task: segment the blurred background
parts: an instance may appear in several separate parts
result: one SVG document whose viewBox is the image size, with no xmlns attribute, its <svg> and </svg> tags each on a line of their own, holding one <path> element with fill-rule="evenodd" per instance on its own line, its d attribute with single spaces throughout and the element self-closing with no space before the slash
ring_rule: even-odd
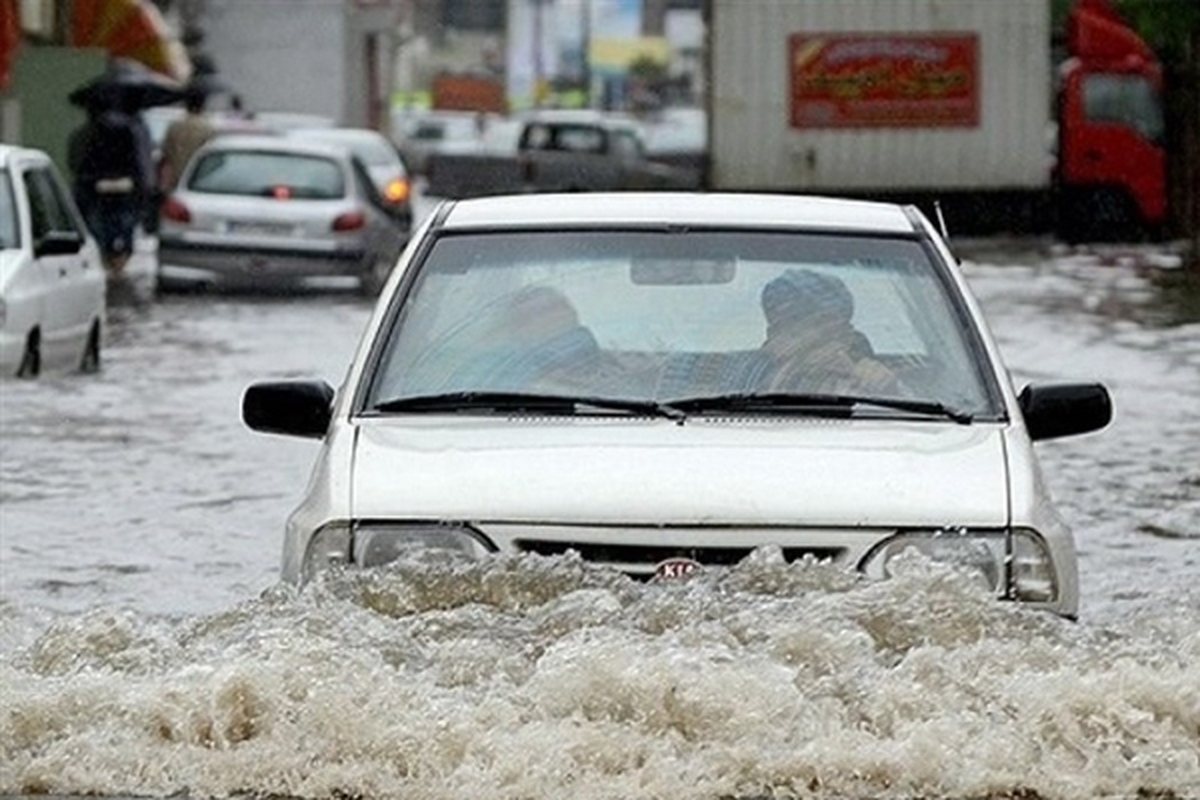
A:
<svg viewBox="0 0 1200 800">
<path fill-rule="evenodd" d="M 998 228 L 1060 228 L 1035 204 L 1011 205 L 1011 190 L 1073 192 L 1070 157 L 1119 159 L 1106 196 L 1068 197 L 1086 217 L 1130 223 L 1131 235 L 1196 242 L 1200 232 L 1200 5 L 1193 0 L 1034 0 L 1004 5 L 1030 46 L 1005 48 L 1001 63 L 990 50 L 986 3 L 975 3 L 969 19 L 938 4 L 898 4 L 865 0 L 822 5 L 800 0 L 103 0 L 0 0 L 0 132 L 4 141 L 46 149 L 64 168 L 67 136 L 84 117 L 68 94 L 122 60 L 133 60 L 180 84 L 202 80 L 211 92 L 210 113 L 254 115 L 270 127 L 328 125 L 376 129 L 390 138 L 418 174 L 430 152 L 508 152 L 516 147 L 511 119 L 536 108 L 584 108 L 631 117 L 640 124 L 648 156 L 694 169 L 700 188 L 857 194 L 916 200 L 987 190 L 983 208 L 968 205 L 952 222 L 990 217 Z M 963 63 L 976 92 L 965 98 L 976 111 L 960 116 L 923 97 L 907 120 L 879 120 L 811 90 L 829 64 L 800 65 L 805 32 L 850 33 L 874 29 L 914 36 L 934 30 L 979 37 L 981 54 Z M 1062 88 L 1080 46 L 1102 60 L 1110 80 L 1081 89 L 1081 100 L 1108 122 L 1124 121 L 1139 137 L 1073 146 Z M 886 173 L 902 162 L 930 173 L 914 153 L 913 137 L 924 137 L 934 158 L 970 127 L 974 144 L 961 157 L 1006 174 L 1009 183 L 955 163 L 955 180 L 921 184 Z M 863 160 L 851 141 L 880 136 L 885 128 L 910 137 L 875 138 L 876 160 L 853 173 L 831 167 L 840 159 Z M 166 108 L 146 115 L 156 136 L 181 109 Z M 998 117 L 1019 118 L 1027 136 L 991 130 Z M 1022 73 L 1024 83 L 1004 79 L 1006 96 L 996 98 L 997 75 Z M 932 14 L 932 26 L 905 32 L 909 20 Z M 1100 26 L 1080 26 L 1075 17 L 1084 9 Z M 855 67 L 869 72 L 878 56 Z"/>
</svg>

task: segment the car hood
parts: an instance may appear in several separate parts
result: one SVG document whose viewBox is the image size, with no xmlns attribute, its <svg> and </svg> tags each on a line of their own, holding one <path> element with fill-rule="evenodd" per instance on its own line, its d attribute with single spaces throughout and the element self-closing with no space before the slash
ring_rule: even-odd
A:
<svg viewBox="0 0 1200 800">
<path fill-rule="evenodd" d="M 396 417 L 362 421 L 354 448 L 352 514 L 358 518 L 402 517 L 446 520 L 634 524 L 804 524 L 846 526 L 954 524 L 997 527 L 1008 524 L 1008 482 L 1002 426 L 861 420 L 698 418 L 681 425 L 658 419 L 553 418 L 465 419 Z"/>
</svg>

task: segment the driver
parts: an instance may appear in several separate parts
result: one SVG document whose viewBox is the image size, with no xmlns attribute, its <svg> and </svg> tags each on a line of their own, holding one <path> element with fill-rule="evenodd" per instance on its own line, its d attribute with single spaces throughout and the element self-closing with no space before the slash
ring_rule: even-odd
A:
<svg viewBox="0 0 1200 800">
<path fill-rule="evenodd" d="M 521 290 L 511 298 L 495 333 L 504 353 L 496 365 L 498 381 L 511 390 L 528 391 L 560 384 L 576 385 L 589 383 L 595 376 L 600 350 L 593 334 L 581 324 L 576 309 L 561 291 L 545 286 L 532 286 Z"/>
</svg>

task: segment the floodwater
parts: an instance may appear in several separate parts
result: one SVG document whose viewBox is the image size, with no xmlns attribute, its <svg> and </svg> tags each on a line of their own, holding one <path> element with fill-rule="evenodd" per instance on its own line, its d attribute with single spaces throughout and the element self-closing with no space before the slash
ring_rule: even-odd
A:
<svg viewBox="0 0 1200 800">
<path fill-rule="evenodd" d="M 1154 251 L 1051 252 L 1001 247 L 978 251 L 965 266 L 1017 381 L 1103 380 L 1113 392 L 1116 419 L 1104 432 L 1039 445 L 1051 490 L 1078 537 L 1083 605 L 1077 624 L 994 602 L 948 573 L 916 561 L 889 583 L 867 584 L 821 565 L 784 565 L 767 549 L 735 568 L 676 584 L 640 584 L 570 559 L 511 558 L 471 566 L 408 561 L 387 574 L 339 576 L 297 592 L 276 582 L 283 519 L 301 495 L 318 443 L 250 433 L 239 423 L 240 392 L 253 380 L 320 377 L 338 383 L 370 308 L 348 292 L 277 298 L 170 296 L 141 309 L 115 308 L 102 373 L 0 385 L 0 794 L 503 798 L 1200 798 L 1200 323 L 1174 320 L 1146 275 Z"/>
</svg>

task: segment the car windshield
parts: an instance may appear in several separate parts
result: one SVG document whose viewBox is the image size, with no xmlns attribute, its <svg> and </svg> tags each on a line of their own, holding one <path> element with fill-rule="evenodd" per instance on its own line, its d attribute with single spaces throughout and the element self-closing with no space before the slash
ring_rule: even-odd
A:
<svg viewBox="0 0 1200 800">
<path fill-rule="evenodd" d="M 951 418 L 987 418 L 1000 414 L 993 375 L 984 368 L 983 348 L 953 287 L 917 240 L 782 232 L 578 231 L 445 234 L 432 246 L 389 325 L 363 408 L 387 410 L 430 409 L 429 398 L 446 397 L 449 404 L 501 407 L 515 396 L 619 399 L 685 406 L 689 412 L 845 408 L 845 397 L 905 402 L 873 407 L 873 414 L 946 410 Z"/>
<path fill-rule="evenodd" d="M 302 199 L 336 199 L 345 196 L 346 185 L 342 169 L 335 160 L 318 156 L 250 150 L 219 150 L 202 155 L 186 182 L 189 191 L 204 193 Z"/>
<path fill-rule="evenodd" d="M 20 238 L 18 216 L 9 173 L 0 171 L 0 249 L 11 249 L 18 248 L 21 244 Z"/>
</svg>

